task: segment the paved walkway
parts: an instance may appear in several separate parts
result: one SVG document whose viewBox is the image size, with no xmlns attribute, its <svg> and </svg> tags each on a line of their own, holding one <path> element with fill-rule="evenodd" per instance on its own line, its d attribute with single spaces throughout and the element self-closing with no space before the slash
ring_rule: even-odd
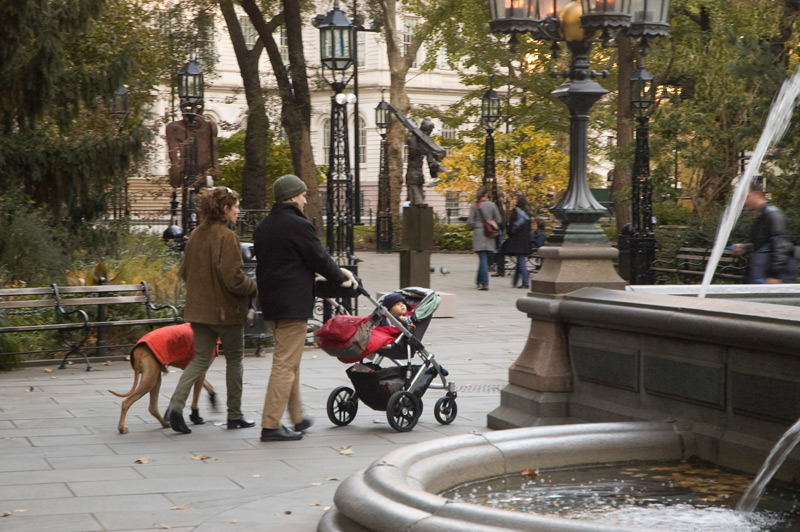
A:
<svg viewBox="0 0 800 532">
<path fill-rule="evenodd" d="M 36 367 L 0 374 L 0 516 L 0 531 L 29 532 L 151 531 L 161 529 L 204 532 L 233 531 L 272 531 L 313 532 L 324 511 L 331 505 L 335 489 L 344 478 L 401 445 L 453 435 L 486 430 L 486 415 L 499 404 L 499 390 L 507 380 L 507 370 L 524 345 L 530 321 L 515 308 L 515 301 L 526 292 L 510 287 L 510 278 L 491 278 L 490 292 L 476 291 L 474 281 L 477 259 L 473 254 L 435 254 L 432 258 L 431 288 L 457 295 L 457 317 L 434 319 L 423 342 L 449 372 L 458 389 L 458 417 L 451 426 L 438 425 L 433 416 L 433 405 L 442 392 L 431 388 L 423 398 L 425 410 L 417 427 L 409 433 L 394 433 L 384 415 L 361 404 L 353 424 L 343 427 L 331 425 L 324 408 L 331 389 L 348 383 L 344 365 L 318 349 L 306 350 L 301 371 L 303 401 L 316 423 L 299 442 L 261 443 L 259 428 L 226 431 L 225 412 L 211 412 L 205 398 L 200 410 L 208 422 L 184 436 L 163 428 L 147 413 L 146 398 L 137 402 L 128 413 L 129 435 L 117 433 L 120 400 L 106 390 L 128 391 L 133 376 L 128 361 L 95 362 L 95 372 L 86 372 L 78 361 L 66 369 Z M 262 358 L 246 356 L 243 409 L 247 418 L 259 420 L 271 364 L 271 353 Z M 371 292 L 398 289 L 398 254 L 361 253 L 360 275 Z M 162 381 L 160 407 L 163 411 L 179 377 L 173 372 Z M 208 375 L 224 398 L 224 362 L 214 363 Z M 440 273 L 441 266 L 449 270 L 448 276 Z"/>
</svg>

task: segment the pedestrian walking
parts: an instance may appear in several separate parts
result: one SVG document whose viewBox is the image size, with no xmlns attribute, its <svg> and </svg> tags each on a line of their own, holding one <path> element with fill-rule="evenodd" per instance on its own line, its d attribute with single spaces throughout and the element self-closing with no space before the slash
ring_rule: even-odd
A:
<svg viewBox="0 0 800 532">
<path fill-rule="evenodd" d="M 257 280 L 262 313 L 272 332 L 275 342 L 271 373 L 266 392 L 262 421 L 261 441 L 284 441 L 302 439 L 302 433 L 312 425 L 312 419 L 305 416 L 301 402 L 299 370 L 307 331 L 307 320 L 313 316 L 315 293 L 315 278 L 317 274 L 344 287 L 357 288 L 356 279 L 350 271 L 339 267 L 324 248 L 312 223 L 304 215 L 307 187 L 301 179 L 293 175 L 284 175 L 274 182 L 273 189 L 274 204 L 268 216 L 260 222 L 254 232 L 254 249 L 257 260 Z M 287 408 L 293 425 L 293 430 L 282 425 L 281 420 Z"/>
<path fill-rule="evenodd" d="M 494 203 L 487 199 L 487 186 L 480 186 L 476 195 L 476 202 L 471 205 L 467 221 L 472 230 L 473 250 L 478 256 L 479 261 L 476 284 L 478 290 L 488 290 L 489 280 L 488 265 L 490 256 L 495 252 L 496 235 L 489 235 L 487 227 L 492 221 L 497 227 L 497 220 L 502 219 L 502 214 Z"/>
<path fill-rule="evenodd" d="M 190 389 L 211 365 L 218 338 L 223 346 L 226 362 L 227 412 L 227 429 L 254 427 L 255 422 L 244 419 L 241 409 L 243 369 L 244 325 L 249 307 L 249 299 L 256 294 L 256 283 L 241 271 L 243 263 L 239 238 L 228 226 L 235 224 L 239 209 L 238 193 L 226 187 L 217 187 L 203 190 L 197 197 L 197 210 L 201 224 L 190 233 L 180 268 L 180 275 L 186 284 L 185 320 L 192 326 L 195 356 L 184 370 L 170 401 L 168 419 L 173 430 L 180 433 L 191 433 L 182 415 Z"/>
<path fill-rule="evenodd" d="M 518 193 L 515 197 L 515 205 L 509 216 L 508 231 L 509 238 L 504 243 L 504 250 L 505 254 L 516 256 L 516 265 L 512 281 L 512 286 L 522 288 L 529 289 L 529 276 L 527 268 L 527 258 L 531 251 L 531 220 L 529 206 L 524 194 Z"/>
</svg>

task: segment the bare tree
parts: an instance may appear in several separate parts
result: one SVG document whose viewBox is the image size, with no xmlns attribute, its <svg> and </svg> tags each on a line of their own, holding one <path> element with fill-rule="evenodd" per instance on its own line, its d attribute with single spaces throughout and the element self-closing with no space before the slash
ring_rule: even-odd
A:
<svg viewBox="0 0 800 532">
<path fill-rule="evenodd" d="M 259 37 L 251 49 L 248 49 L 232 0 L 219 0 L 220 8 L 225 19 L 242 78 L 246 100 L 248 105 L 248 113 L 245 140 L 245 158 L 242 179 L 242 195 L 241 204 L 244 209 L 265 209 L 267 198 L 266 175 L 266 162 L 269 137 L 269 121 L 266 113 L 264 96 L 261 85 L 258 63 L 264 48 L 263 40 Z"/>
<path fill-rule="evenodd" d="M 273 70 L 282 104 L 281 123 L 288 138 L 295 173 L 305 182 L 308 188 L 308 204 L 306 208 L 306 214 L 315 224 L 318 230 L 322 230 L 322 213 L 318 182 L 318 174 L 314 161 L 310 130 L 311 122 L 311 100 L 305 58 L 303 53 L 301 3 L 296 0 L 282 0 L 282 12 L 272 16 L 268 22 L 256 0 L 241 0 L 241 5 L 249 17 L 264 44 Z M 282 24 L 286 33 L 289 57 L 289 64 L 285 65 L 280 53 L 280 49 L 273 36 L 273 32 Z"/>
</svg>

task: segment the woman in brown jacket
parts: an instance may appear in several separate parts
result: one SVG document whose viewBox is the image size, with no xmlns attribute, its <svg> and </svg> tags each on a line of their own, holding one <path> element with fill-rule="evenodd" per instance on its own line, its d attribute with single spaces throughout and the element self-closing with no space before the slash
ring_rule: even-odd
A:
<svg viewBox="0 0 800 532">
<path fill-rule="evenodd" d="M 217 187 L 203 191 L 198 198 L 198 212 L 201 224 L 190 234 L 179 273 L 186 283 L 186 300 L 183 317 L 192 325 L 195 355 L 183 372 L 170 402 L 168 419 L 175 432 L 190 433 L 182 414 L 191 387 L 212 363 L 218 337 L 221 341 L 226 358 L 227 424 L 228 429 L 253 427 L 256 423 L 244 419 L 241 410 L 243 367 L 244 323 L 246 319 L 249 298 L 256 294 L 256 283 L 243 273 L 239 238 L 227 225 L 235 223 L 239 210 L 238 193 L 225 187 Z"/>
</svg>

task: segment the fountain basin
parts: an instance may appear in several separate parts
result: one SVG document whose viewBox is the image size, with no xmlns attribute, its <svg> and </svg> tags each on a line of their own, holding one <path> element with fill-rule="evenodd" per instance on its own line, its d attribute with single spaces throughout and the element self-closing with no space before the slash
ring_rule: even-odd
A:
<svg viewBox="0 0 800 532">
<path fill-rule="evenodd" d="M 587 522 L 506 511 L 449 500 L 435 494 L 465 482 L 521 471 L 527 468 L 551 468 L 620 462 L 681 460 L 694 454 L 695 442 L 694 435 L 672 422 L 627 422 L 553 426 L 516 429 L 451 437 L 408 446 L 388 454 L 363 471 L 346 479 L 335 494 L 335 507 L 328 511 L 318 525 L 318 532 L 451 532 L 496 532 L 503 530 L 534 532 L 613 532 L 621 529 Z"/>
</svg>

